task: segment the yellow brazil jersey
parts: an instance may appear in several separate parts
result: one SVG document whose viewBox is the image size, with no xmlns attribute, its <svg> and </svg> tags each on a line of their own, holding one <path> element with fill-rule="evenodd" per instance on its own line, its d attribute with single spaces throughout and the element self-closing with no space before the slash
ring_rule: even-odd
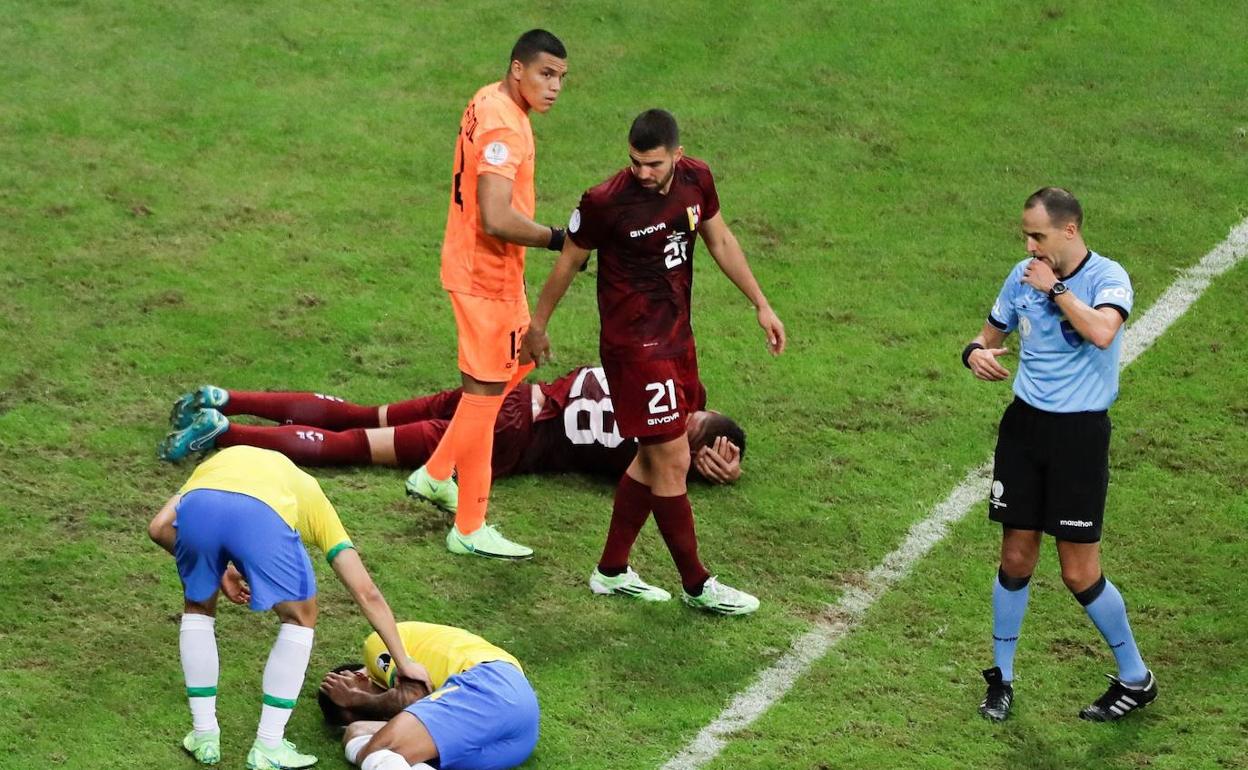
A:
<svg viewBox="0 0 1248 770">
<path fill-rule="evenodd" d="M 330 563 L 344 548 L 354 548 L 335 510 L 315 479 L 295 466 L 286 456 L 273 451 L 247 446 L 233 446 L 223 450 L 198 466 L 178 494 L 183 494 L 198 489 L 209 489 L 244 494 L 257 499 L 271 507 L 285 522 L 299 533 L 302 540 L 316 545 Z"/>
<path fill-rule="evenodd" d="M 449 677 L 464 672 L 479 664 L 494 661 L 504 661 L 521 668 L 517 659 L 506 651 L 467 631 L 456 627 L 409 621 L 397 624 L 404 647 L 409 657 L 427 669 L 435 689 L 441 688 Z M 370 678 L 382 686 L 389 687 L 394 670 L 387 650 L 379 635 L 374 632 L 365 640 L 363 650 L 365 664 Z"/>
</svg>

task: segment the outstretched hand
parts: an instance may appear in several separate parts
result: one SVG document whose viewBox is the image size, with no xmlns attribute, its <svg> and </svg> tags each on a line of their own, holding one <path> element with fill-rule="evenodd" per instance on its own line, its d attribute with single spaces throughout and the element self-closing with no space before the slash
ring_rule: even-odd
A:
<svg viewBox="0 0 1248 770">
<path fill-rule="evenodd" d="M 247 604 L 251 597 L 249 587 L 241 573 L 231 561 L 221 579 L 221 590 L 230 601 L 236 604 Z"/>
<path fill-rule="evenodd" d="M 979 348 L 971 351 L 967 359 L 970 370 L 977 378 L 986 381 L 1001 381 L 1009 377 L 1010 372 L 997 361 L 997 357 L 1009 353 L 1007 348 Z"/>
<path fill-rule="evenodd" d="M 786 344 L 786 338 L 784 325 L 773 310 L 768 305 L 764 305 L 758 309 L 757 315 L 758 323 L 766 334 L 768 351 L 774 356 L 782 353 Z"/>
</svg>

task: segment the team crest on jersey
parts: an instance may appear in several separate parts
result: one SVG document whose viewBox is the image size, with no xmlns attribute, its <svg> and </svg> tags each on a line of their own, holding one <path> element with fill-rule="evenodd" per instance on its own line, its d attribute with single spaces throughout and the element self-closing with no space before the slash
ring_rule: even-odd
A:
<svg viewBox="0 0 1248 770">
<path fill-rule="evenodd" d="M 390 654 L 387 652 L 383 652 L 376 657 L 375 664 L 377 669 L 388 679 L 390 678 L 390 669 L 392 661 Z"/>
<path fill-rule="evenodd" d="M 484 150 L 483 155 L 486 162 L 494 166 L 500 166 L 508 160 L 510 152 L 506 143 L 499 141 L 489 143 Z"/>
<path fill-rule="evenodd" d="M 700 204 L 695 204 L 686 208 L 690 232 L 696 230 L 698 225 L 700 222 Z"/>
</svg>

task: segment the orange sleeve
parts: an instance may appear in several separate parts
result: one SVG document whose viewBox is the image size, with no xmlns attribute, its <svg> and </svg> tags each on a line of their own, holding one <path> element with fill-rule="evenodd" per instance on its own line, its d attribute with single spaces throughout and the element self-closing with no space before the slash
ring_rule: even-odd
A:
<svg viewBox="0 0 1248 770">
<path fill-rule="evenodd" d="M 480 103 L 477 111 L 478 125 L 472 142 L 476 151 L 475 168 L 476 174 L 489 173 L 503 176 L 514 181 L 527 154 L 527 148 L 523 133 L 511 118 L 495 101 L 487 99 Z"/>
</svg>

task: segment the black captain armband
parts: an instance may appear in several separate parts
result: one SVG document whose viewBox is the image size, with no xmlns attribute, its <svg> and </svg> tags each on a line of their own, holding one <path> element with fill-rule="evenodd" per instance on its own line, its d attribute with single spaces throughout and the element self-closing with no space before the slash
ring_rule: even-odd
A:
<svg viewBox="0 0 1248 770">
<path fill-rule="evenodd" d="M 550 240 L 546 247 L 550 251 L 561 252 L 566 238 L 566 231 L 562 228 L 551 225 L 551 235 Z"/>
<path fill-rule="evenodd" d="M 983 345 L 977 342 L 971 342 L 962 350 L 961 359 L 964 366 L 969 369 L 970 368 L 969 359 L 970 354 L 975 350 L 980 349 L 984 349 Z"/>
</svg>

